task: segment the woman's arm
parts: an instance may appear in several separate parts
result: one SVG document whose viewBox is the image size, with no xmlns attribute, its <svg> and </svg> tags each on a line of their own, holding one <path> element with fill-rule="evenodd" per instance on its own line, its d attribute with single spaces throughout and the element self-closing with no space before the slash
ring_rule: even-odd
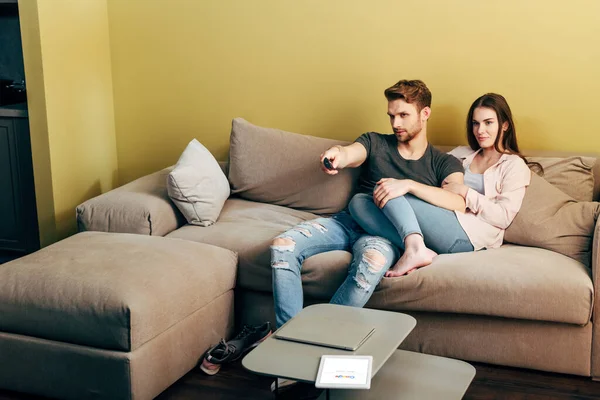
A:
<svg viewBox="0 0 600 400">
<path fill-rule="evenodd" d="M 466 202 L 468 209 L 484 221 L 500 229 L 507 229 L 514 219 L 520 208 L 526 192 L 526 185 L 509 192 L 504 192 L 493 198 L 488 198 L 484 196 L 472 189 L 469 189 L 466 198 Z"/>
<path fill-rule="evenodd" d="M 492 198 L 487 197 L 470 188 L 464 194 L 467 208 L 484 221 L 492 225 L 501 229 L 506 229 L 511 223 L 520 209 L 526 192 L 526 188 L 529 184 L 531 177 L 531 172 L 525 163 L 520 158 L 513 161 L 506 161 L 512 163 L 507 168 L 502 177 L 500 182 L 495 183 L 497 187 L 500 187 L 499 194 Z"/>
</svg>

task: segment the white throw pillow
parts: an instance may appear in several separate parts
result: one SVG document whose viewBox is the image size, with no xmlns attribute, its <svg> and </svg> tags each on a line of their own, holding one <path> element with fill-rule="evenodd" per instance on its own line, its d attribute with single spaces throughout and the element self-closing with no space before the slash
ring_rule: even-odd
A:
<svg viewBox="0 0 600 400">
<path fill-rule="evenodd" d="M 168 195 L 185 217 L 189 224 L 204 226 L 209 226 L 215 223 L 230 192 L 229 182 L 212 154 L 194 138 L 188 145 L 182 154 L 173 170 L 169 174 L 167 178 L 167 187 Z"/>
</svg>

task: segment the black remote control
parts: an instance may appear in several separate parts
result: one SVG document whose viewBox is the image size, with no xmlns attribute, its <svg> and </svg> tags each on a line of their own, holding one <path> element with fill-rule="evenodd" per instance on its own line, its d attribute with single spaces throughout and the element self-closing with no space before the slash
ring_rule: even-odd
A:
<svg viewBox="0 0 600 400">
<path fill-rule="evenodd" d="M 328 158 L 324 158 L 323 163 L 326 168 L 330 170 L 333 170 L 334 168 L 329 159 Z"/>
</svg>

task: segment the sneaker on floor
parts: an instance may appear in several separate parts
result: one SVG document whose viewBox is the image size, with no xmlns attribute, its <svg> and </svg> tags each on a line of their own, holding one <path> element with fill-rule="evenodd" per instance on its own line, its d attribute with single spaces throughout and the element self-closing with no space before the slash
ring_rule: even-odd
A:
<svg viewBox="0 0 600 400">
<path fill-rule="evenodd" d="M 222 338 L 219 343 L 215 346 L 208 350 L 203 359 L 200 365 L 200 369 L 204 372 L 209 375 L 215 375 L 220 370 L 221 364 L 220 360 L 223 359 L 226 352 L 227 347 L 225 342 Z"/>
<path fill-rule="evenodd" d="M 210 375 L 216 374 L 219 370 L 222 364 L 234 361 L 238 359 L 249 350 L 255 347 L 268 337 L 271 333 L 270 321 L 266 323 L 258 326 L 245 325 L 240 333 L 231 340 L 226 342 L 222 338 L 219 343 L 207 352 L 200 366 L 201 370 Z"/>
</svg>

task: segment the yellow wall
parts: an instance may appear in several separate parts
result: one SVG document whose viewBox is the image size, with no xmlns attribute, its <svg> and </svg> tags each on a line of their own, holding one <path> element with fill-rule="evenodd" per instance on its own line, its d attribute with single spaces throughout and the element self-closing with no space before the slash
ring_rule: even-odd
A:
<svg viewBox="0 0 600 400">
<path fill-rule="evenodd" d="M 505 94 L 514 110 L 522 148 L 594 152 L 600 150 L 600 119 L 596 118 L 598 106 L 600 51 L 600 2 L 595 0 L 573 0 L 566 5 L 558 0 L 451 1 L 275 0 L 19 0 L 29 103 L 34 169 L 42 245 L 75 232 L 74 208 L 82 201 L 113 188 L 119 179 L 120 184 L 175 162 L 188 141 L 195 136 L 220 159 L 226 158 L 231 118 L 240 116 L 260 125 L 320 136 L 351 140 L 367 130 L 389 131 L 382 89 L 402 78 L 422 78 L 433 91 L 433 114 L 430 126 L 430 139 L 437 144 L 465 143 L 463 121 L 470 102 L 488 90 Z"/>
<path fill-rule="evenodd" d="M 470 103 L 483 92 L 496 91 L 506 96 L 516 117 L 521 148 L 590 151 L 600 149 L 600 119 L 596 116 L 600 101 L 600 0 L 574 0 L 567 3 L 556 0 L 453 1 L 275 0 L 240 1 L 236 0 L 108 0 L 119 169 L 119 178 L 122 183 L 175 162 L 188 141 L 195 136 L 220 159 L 226 158 L 231 118 L 241 116 L 254 123 L 307 134 L 351 140 L 366 130 L 389 132 L 383 89 L 402 78 L 422 78 L 433 92 L 433 111 L 429 137 L 436 144 L 465 143 L 463 121 Z"/>
<path fill-rule="evenodd" d="M 40 225 L 42 246 L 76 232 L 75 207 L 83 201 L 116 187 L 117 160 L 107 8 L 106 0 L 19 0 L 27 84 L 37 200 Z M 53 210 L 48 210 L 48 204 L 52 205 Z"/>
<path fill-rule="evenodd" d="M 36 197 L 40 243 L 43 247 L 56 241 L 56 227 L 49 146 L 43 71 L 41 53 L 41 41 L 38 16 L 37 2 L 30 0 L 20 0 L 19 5 L 19 10 L 23 51 L 26 80 L 27 79 L 29 119 Z"/>
</svg>

